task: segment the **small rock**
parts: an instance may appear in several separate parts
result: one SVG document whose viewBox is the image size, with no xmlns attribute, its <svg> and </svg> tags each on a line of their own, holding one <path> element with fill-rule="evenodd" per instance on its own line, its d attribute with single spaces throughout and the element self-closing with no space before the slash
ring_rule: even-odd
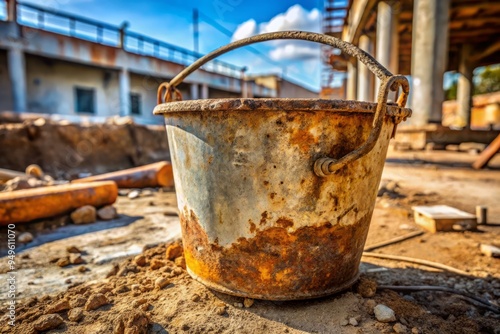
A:
<svg viewBox="0 0 500 334">
<path fill-rule="evenodd" d="M 117 210 L 111 205 L 107 205 L 97 210 L 97 217 L 102 220 L 111 220 L 116 218 L 117 216 Z"/>
<path fill-rule="evenodd" d="M 135 334 L 145 334 L 148 332 L 148 328 L 150 321 L 147 315 L 144 311 L 138 310 L 133 310 L 124 314 L 120 317 L 115 325 L 114 333 L 118 333 Z"/>
<path fill-rule="evenodd" d="M 46 309 L 45 313 L 47 314 L 51 314 L 56 313 L 70 309 L 70 305 L 68 300 L 61 300 L 51 305 Z"/>
<path fill-rule="evenodd" d="M 372 299 L 368 299 L 367 301 L 366 299 L 365 305 L 367 312 L 372 315 L 374 314 L 374 309 L 377 304 L 377 302 L 376 301 Z"/>
<path fill-rule="evenodd" d="M 145 298 L 141 298 L 136 300 L 132 303 L 132 305 L 135 309 L 136 308 L 140 306 L 141 305 L 145 304 L 147 301 L 147 299 Z"/>
<path fill-rule="evenodd" d="M 71 300 L 70 301 L 70 307 L 73 308 L 83 307 L 86 304 L 87 300 L 87 299 L 81 296 L 78 296 Z"/>
<path fill-rule="evenodd" d="M 352 316 L 349 320 L 349 324 L 353 326 L 358 326 L 358 321 L 353 317 Z"/>
<path fill-rule="evenodd" d="M 407 327 L 400 323 L 396 323 L 393 327 L 393 330 L 397 333 L 407 333 Z"/>
<path fill-rule="evenodd" d="M 54 256 L 56 257 L 53 257 L 49 258 L 49 263 L 57 263 L 60 258 L 61 257 Z"/>
<path fill-rule="evenodd" d="M 350 323 L 349 322 L 345 317 L 344 319 L 340 320 L 339 324 L 342 326 L 346 326 Z"/>
<path fill-rule="evenodd" d="M 70 253 L 76 254 L 83 253 L 75 246 L 68 246 L 66 249 L 67 252 Z"/>
<path fill-rule="evenodd" d="M 64 284 L 71 284 L 72 283 L 72 279 L 71 278 L 67 278 L 64 282 L 66 283 Z"/>
<path fill-rule="evenodd" d="M 480 248 L 481 253 L 487 256 L 492 257 L 500 257 L 500 248 L 493 245 L 483 244 L 482 245 L 481 243 Z"/>
<path fill-rule="evenodd" d="M 137 255 L 134 259 L 134 261 L 136 265 L 142 267 L 146 265 L 147 263 L 146 258 L 145 256 L 141 254 L 142 255 Z"/>
<path fill-rule="evenodd" d="M 186 264 L 184 256 L 181 256 L 175 259 L 175 264 L 179 267 L 185 269 L 186 269 Z"/>
<path fill-rule="evenodd" d="M 119 270 L 120 269 L 118 264 L 115 264 L 111 270 L 106 274 L 106 278 L 110 278 L 109 277 L 117 275 L 117 274 Z"/>
<path fill-rule="evenodd" d="M 197 294 L 193 294 L 191 298 L 192 301 L 194 302 L 198 302 L 200 300 L 200 296 Z M 243 305 L 242 306 L 243 308 Z"/>
<path fill-rule="evenodd" d="M 140 195 L 140 191 L 138 190 L 132 190 L 134 191 L 130 191 L 127 196 L 130 199 L 134 199 L 139 197 Z"/>
<path fill-rule="evenodd" d="M 245 308 L 249 308 L 254 304 L 254 300 L 249 298 L 245 298 L 243 302 L 243 303 L 245 307 Z"/>
<path fill-rule="evenodd" d="M 171 261 L 179 257 L 183 254 L 183 251 L 182 247 L 178 244 L 173 244 L 169 245 L 166 251 L 166 258 Z"/>
<path fill-rule="evenodd" d="M 85 310 L 87 311 L 94 310 L 106 304 L 108 304 L 108 301 L 105 295 L 101 294 L 97 293 L 99 294 L 95 294 L 91 295 L 85 305 Z"/>
<path fill-rule="evenodd" d="M 83 224 L 94 223 L 96 220 L 96 210 L 93 206 L 87 205 L 82 207 L 81 207 L 72 212 L 70 216 L 74 224 Z"/>
<path fill-rule="evenodd" d="M 159 269 L 160 268 L 166 265 L 167 264 L 163 261 L 155 259 L 153 259 L 150 264 L 150 268 L 153 270 Z"/>
<path fill-rule="evenodd" d="M 71 264 L 81 264 L 85 262 L 81 256 L 80 254 L 70 253 L 69 260 Z"/>
<path fill-rule="evenodd" d="M 63 257 L 58 260 L 56 264 L 60 267 L 64 267 L 69 265 L 70 263 L 69 257 Z"/>
<path fill-rule="evenodd" d="M 21 243 L 27 243 L 31 242 L 34 238 L 32 234 L 28 232 L 23 232 L 25 233 L 21 233 L 18 237 L 18 242 Z"/>
<path fill-rule="evenodd" d="M 33 325 L 34 329 L 38 331 L 46 331 L 57 328 L 58 327 L 64 322 L 63 318 L 60 315 L 56 314 L 49 314 L 47 315 L 43 315 L 36 320 Z"/>
<path fill-rule="evenodd" d="M 80 266 L 78 269 L 79 272 L 82 273 L 83 273 L 89 270 L 88 268 L 84 266 Z"/>
<path fill-rule="evenodd" d="M 365 277 L 361 277 L 358 283 L 357 287 L 357 291 L 361 296 L 366 298 L 373 297 L 376 293 L 377 288 L 377 284 L 375 280 L 369 279 Z"/>
<path fill-rule="evenodd" d="M 411 331 L 412 333 L 413 334 L 420 334 L 420 330 L 416 327 L 413 327 Z"/>
<path fill-rule="evenodd" d="M 161 289 L 170 284 L 170 281 L 168 279 L 161 277 L 155 280 L 155 286 L 157 289 Z"/>
<path fill-rule="evenodd" d="M 233 304 L 235 306 L 233 307 L 242 308 L 244 307 L 243 303 L 236 302 Z"/>
<path fill-rule="evenodd" d="M 381 304 L 379 304 L 375 306 L 374 311 L 375 316 L 379 322 L 384 322 L 384 323 L 396 321 L 396 319 L 394 311 L 390 308 L 385 305 Z"/>
<path fill-rule="evenodd" d="M 215 309 L 215 313 L 219 315 L 224 315 L 226 312 L 226 307 L 224 306 L 217 306 Z"/>
<path fill-rule="evenodd" d="M 71 309 L 68 313 L 68 318 L 70 321 L 77 322 L 81 320 L 83 316 L 83 309 L 81 308 L 73 308 L 75 309 Z"/>
</svg>

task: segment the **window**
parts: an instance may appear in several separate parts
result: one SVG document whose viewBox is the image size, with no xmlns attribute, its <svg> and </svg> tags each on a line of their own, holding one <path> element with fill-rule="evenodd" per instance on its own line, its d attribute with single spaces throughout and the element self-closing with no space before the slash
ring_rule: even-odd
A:
<svg viewBox="0 0 500 334">
<path fill-rule="evenodd" d="M 140 115 L 141 113 L 141 95 L 136 93 L 131 93 L 130 96 L 130 113 L 133 115 Z"/>
<path fill-rule="evenodd" d="M 75 90 L 76 99 L 75 97 L 76 104 L 75 106 L 76 112 L 83 113 L 88 113 L 95 114 L 95 105 L 94 101 L 95 97 L 95 93 L 94 89 L 76 87 Z"/>
</svg>

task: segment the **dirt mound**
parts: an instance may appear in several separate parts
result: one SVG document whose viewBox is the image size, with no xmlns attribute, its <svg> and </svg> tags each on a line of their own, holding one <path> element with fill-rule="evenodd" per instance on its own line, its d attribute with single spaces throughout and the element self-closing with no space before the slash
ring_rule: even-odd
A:
<svg viewBox="0 0 500 334">
<path fill-rule="evenodd" d="M 365 276 L 350 291 L 331 297 L 307 301 L 280 302 L 256 301 L 221 294 L 210 290 L 192 279 L 186 272 L 179 241 L 173 244 L 159 246 L 145 250 L 142 254 L 124 261 L 110 272 L 107 278 L 71 287 L 65 292 L 53 296 L 33 297 L 17 308 L 17 323 L 13 333 L 61 332 L 74 333 L 302 333 L 306 332 L 327 333 L 436 333 L 465 333 L 492 332 L 500 324 L 497 319 L 484 317 L 476 311 L 474 318 L 469 317 L 465 311 L 471 307 L 456 300 L 455 311 L 446 318 L 431 314 L 412 297 L 403 296 L 391 291 L 378 291 L 375 279 Z M 379 304 L 384 304 L 394 311 L 398 321 L 386 323 L 377 321 L 372 310 Z M 6 320 L 2 332 L 11 331 Z"/>
</svg>

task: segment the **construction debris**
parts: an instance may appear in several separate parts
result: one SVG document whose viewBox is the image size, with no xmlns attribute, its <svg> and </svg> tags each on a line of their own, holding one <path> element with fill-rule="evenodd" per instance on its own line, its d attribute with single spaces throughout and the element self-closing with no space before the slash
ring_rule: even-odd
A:
<svg viewBox="0 0 500 334">
<path fill-rule="evenodd" d="M 117 211 L 112 205 L 107 205 L 98 210 L 97 211 L 97 217 L 101 220 L 110 220 L 114 219 L 118 216 Z"/>
<path fill-rule="evenodd" d="M 500 257 L 500 247 L 499 247 L 492 245 L 485 244 L 481 244 L 480 247 L 480 249 L 481 253 L 487 256 L 496 258 Z"/>
<path fill-rule="evenodd" d="M 471 230 L 475 229 L 477 225 L 477 221 L 476 216 L 449 206 L 443 205 L 437 205 L 433 206 L 417 206 L 413 207 L 414 213 L 415 223 L 433 233 L 441 231 L 465 230 L 463 229 Z"/>
<path fill-rule="evenodd" d="M 120 171 L 93 176 L 85 178 L 73 180 L 72 183 L 92 182 L 99 181 L 114 181 L 119 188 L 137 188 L 160 187 L 174 187 L 172 167 L 169 162 L 159 162 L 156 163 Z"/>
<path fill-rule="evenodd" d="M 390 308 L 385 305 L 381 304 L 379 304 L 375 306 L 374 311 L 375 316 L 378 321 L 381 322 L 387 323 L 388 322 L 392 322 L 396 321 L 396 317 L 394 311 Z"/>
<path fill-rule="evenodd" d="M 97 182 L 81 184 L 71 184 L 23 190 L 5 193 L 0 193 L 0 225 L 6 225 L 10 223 L 18 223 L 31 221 L 36 219 L 52 217 L 69 213 L 78 208 L 87 205 L 98 207 L 114 203 L 117 197 L 117 188 L 115 182 Z"/>
<path fill-rule="evenodd" d="M 90 205 L 86 205 L 77 209 L 71 213 L 71 220 L 72 220 L 74 224 L 85 224 L 94 223 L 96 220 L 96 208 Z"/>
</svg>

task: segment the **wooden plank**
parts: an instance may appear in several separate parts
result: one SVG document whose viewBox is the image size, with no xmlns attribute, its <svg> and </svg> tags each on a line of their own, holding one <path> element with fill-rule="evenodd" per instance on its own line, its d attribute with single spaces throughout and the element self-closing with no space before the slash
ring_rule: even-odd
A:
<svg viewBox="0 0 500 334">
<path fill-rule="evenodd" d="M 500 151 L 500 135 L 498 135 L 493 141 L 480 155 L 477 160 L 473 163 L 472 167 L 475 169 L 480 169 L 487 165 L 492 158 L 493 158 L 496 153 Z"/>
<path fill-rule="evenodd" d="M 415 223 L 433 233 L 440 231 L 453 231 L 456 224 L 465 224 L 474 229 L 477 225 L 476 216 L 472 214 L 444 205 L 439 205 L 435 206 L 413 206 Z"/>
</svg>

